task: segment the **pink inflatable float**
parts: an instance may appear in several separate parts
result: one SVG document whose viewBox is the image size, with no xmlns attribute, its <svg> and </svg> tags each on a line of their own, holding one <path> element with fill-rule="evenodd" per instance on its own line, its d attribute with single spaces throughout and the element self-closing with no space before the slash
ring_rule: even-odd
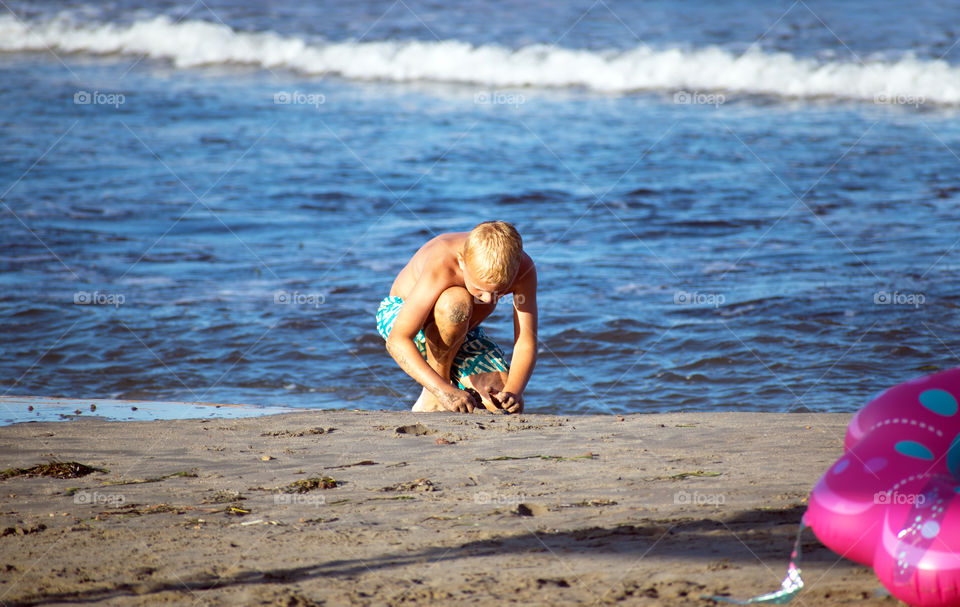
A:
<svg viewBox="0 0 960 607">
<path fill-rule="evenodd" d="M 898 599 L 915 606 L 960 606 L 960 410 L 960 367 L 900 384 L 879 395 L 856 414 L 849 425 L 845 441 L 845 453 L 823 475 L 812 492 L 805 520 L 823 544 L 843 556 L 874 568 L 882 584 Z"/>
</svg>

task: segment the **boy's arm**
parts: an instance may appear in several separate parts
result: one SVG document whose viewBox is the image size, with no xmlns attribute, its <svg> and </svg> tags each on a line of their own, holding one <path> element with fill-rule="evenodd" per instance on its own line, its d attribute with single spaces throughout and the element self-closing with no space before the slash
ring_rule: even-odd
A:
<svg viewBox="0 0 960 607">
<path fill-rule="evenodd" d="M 441 404 L 451 410 L 471 412 L 475 405 L 469 393 L 458 389 L 445 380 L 424 360 L 413 341 L 443 290 L 448 286 L 442 275 L 428 270 L 423 273 L 403 304 L 386 341 L 387 350 L 402 369 L 411 377 L 435 396 Z"/>
<path fill-rule="evenodd" d="M 537 327 L 538 323 L 537 300 L 537 281 L 536 270 L 531 261 L 529 269 L 521 276 L 513 291 L 514 309 L 514 345 L 507 382 L 503 390 L 495 396 L 503 408 L 510 412 L 523 412 L 523 393 L 535 366 L 537 353 Z"/>
</svg>

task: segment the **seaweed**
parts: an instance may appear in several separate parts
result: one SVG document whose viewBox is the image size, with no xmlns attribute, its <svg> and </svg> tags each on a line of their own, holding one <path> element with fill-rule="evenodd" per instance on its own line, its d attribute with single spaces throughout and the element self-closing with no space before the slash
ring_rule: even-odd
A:
<svg viewBox="0 0 960 607">
<path fill-rule="evenodd" d="M 221 490 L 216 492 L 211 496 L 203 499 L 201 503 L 206 504 L 215 504 L 228 503 L 237 501 L 246 500 L 247 498 L 238 492 L 226 490 Z"/>
<path fill-rule="evenodd" d="M 87 465 L 76 462 L 63 462 L 53 461 L 45 464 L 38 464 L 28 468 L 11 468 L 0 471 L 0 480 L 4 480 L 15 477 L 21 476 L 25 477 L 42 476 L 64 479 L 82 477 L 95 472 L 107 473 L 108 470 Z"/>
<path fill-rule="evenodd" d="M 560 507 L 597 507 L 617 505 L 619 503 L 615 500 L 596 498 L 598 499 L 582 500 L 582 501 L 563 505 Z"/>
<path fill-rule="evenodd" d="M 308 435 L 314 435 L 327 434 L 332 432 L 336 429 L 332 427 L 325 428 L 319 427 L 315 427 L 309 429 L 296 431 L 288 430 L 281 430 L 261 433 L 260 436 L 267 437 L 302 437 Z"/>
<path fill-rule="evenodd" d="M 195 478 L 199 476 L 195 470 L 189 471 L 180 471 L 165 475 L 143 479 L 137 479 L 121 481 L 113 481 L 111 480 L 103 481 L 103 484 L 108 485 L 121 485 L 140 484 L 158 482 L 175 477 L 182 477 Z"/>
<path fill-rule="evenodd" d="M 339 469 L 357 466 L 361 466 L 376 465 L 377 462 L 370 460 L 365 460 L 350 464 L 345 464 L 334 466 L 325 467 L 328 469 Z"/>
<path fill-rule="evenodd" d="M 147 514 L 155 514 L 166 513 L 183 514 L 188 510 L 195 510 L 195 508 L 188 506 L 177 506 L 166 503 L 162 503 L 150 505 L 143 505 L 135 503 L 122 505 L 115 510 L 105 511 L 100 512 L 95 516 L 93 520 L 103 520 L 108 517 L 122 517 L 139 516 Z"/>
<path fill-rule="evenodd" d="M 669 480 L 683 480 L 690 477 L 714 477 L 719 476 L 723 473 L 717 472 L 708 472 L 701 470 L 695 470 L 697 471 L 683 472 L 668 476 Z"/>
<path fill-rule="evenodd" d="M 430 480 L 425 478 L 420 478 L 413 481 L 405 482 L 401 482 L 390 486 L 384 487 L 380 490 L 385 492 L 390 491 L 395 491 L 399 492 L 408 491 L 421 491 L 428 492 L 439 491 L 440 489 L 437 485 Z"/>
<path fill-rule="evenodd" d="M 285 493 L 305 493 L 317 489 L 328 489 L 338 487 L 341 483 L 330 477 L 312 477 L 305 479 L 299 480 L 292 483 L 281 489 Z"/>
<path fill-rule="evenodd" d="M 521 460 L 530 459 L 537 459 L 559 461 L 568 461 L 582 459 L 594 459 L 598 457 L 597 454 L 587 453 L 586 454 L 577 456 L 567 457 L 555 455 L 540 455 L 518 456 L 501 456 L 490 458 L 475 458 L 475 461 L 481 461 L 485 462 L 498 461 Z"/>
<path fill-rule="evenodd" d="M 0 537 L 4 537 L 10 535 L 25 535 L 42 532 L 47 528 L 45 524 L 41 523 L 32 527 L 18 526 L 4 528 L 0 533 Z"/>
</svg>

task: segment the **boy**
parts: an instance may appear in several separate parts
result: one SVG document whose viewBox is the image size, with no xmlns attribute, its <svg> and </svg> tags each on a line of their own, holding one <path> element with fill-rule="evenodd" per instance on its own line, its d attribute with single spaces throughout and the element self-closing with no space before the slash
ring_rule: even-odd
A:
<svg viewBox="0 0 960 607">
<path fill-rule="evenodd" d="M 481 405 L 491 411 L 503 410 L 510 413 L 522 413 L 523 393 L 535 365 L 537 344 L 536 270 L 530 257 L 523 252 L 521 236 L 511 224 L 499 220 L 479 224 L 468 233 L 449 233 L 436 236 L 420 248 L 397 276 L 387 297 L 381 303 L 377 313 L 378 332 L 386 339 L 387 350 L 402 369 L 424 388 L 412 411 L 445 411 L 470 412 Z M 514 346 L 511 366 L 507 365 L 502 350 L 478 327 L 494 310 L 499 298 L 513 293 Z"/>
</svg>

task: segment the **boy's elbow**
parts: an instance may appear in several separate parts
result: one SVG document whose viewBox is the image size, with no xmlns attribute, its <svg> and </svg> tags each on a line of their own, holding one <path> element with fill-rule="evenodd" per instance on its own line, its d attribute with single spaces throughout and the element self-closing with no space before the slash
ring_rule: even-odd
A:
<svg viewBox="0 0 960 607">
<path fill-rule="evenodd" d="M 402 337 L 396 336 L 392 333 L 386 338 L 385 346 L 388 352 L 392 355 L 397 351 L 398 346 L 402 340 Z"/>
</svg>

